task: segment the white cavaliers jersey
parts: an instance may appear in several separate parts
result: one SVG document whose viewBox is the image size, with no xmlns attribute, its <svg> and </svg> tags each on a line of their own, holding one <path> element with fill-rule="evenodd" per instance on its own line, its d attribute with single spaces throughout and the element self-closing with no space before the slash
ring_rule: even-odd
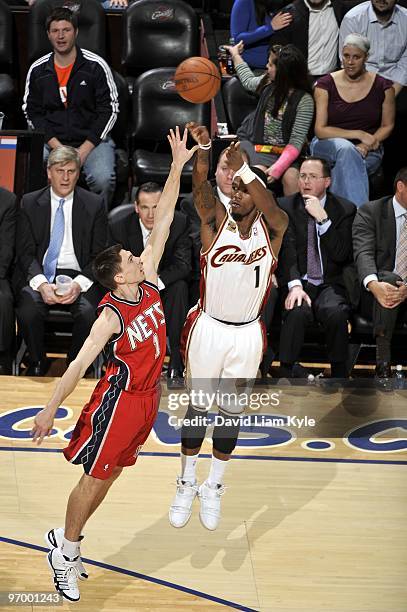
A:
<svg viewBox="0 0 407 612">
<path fill-rule="evenodd" d="M 271 285 L 271 277 L 277 263 L 272 250 L 267 227 L 260 212 L 252 225 L 250 236 L 247 240 L 240 237 L 237 224 L 229 214 L 226 215 L 210 248 L 205 252 L 201 252 L 201 269 L 200 300 L 201 308 L 209 315 L 219 320 L 234 323 L 244 323 L 254 320 L 260 315 L 269 293 Z"/>
</svg>

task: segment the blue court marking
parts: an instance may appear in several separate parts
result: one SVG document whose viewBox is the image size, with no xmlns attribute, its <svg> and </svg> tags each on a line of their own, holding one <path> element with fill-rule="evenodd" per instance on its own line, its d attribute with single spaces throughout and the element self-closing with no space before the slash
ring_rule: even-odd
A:
<svg viewBox="0 0 407 612">
<path fill-rule="evenodd" d="M 96 561 L 82 556 L 82 560 L 88 564 L 129 576 L 180 591 L 227 606 L 231 608 L 247 612 L 258 612 L 256 609 L 250 608 L 237 603 L 233 602 L 195 590 L 190 588 L 137 572 L 102 562 Z M 0 541 L 9 544 L 47 553 L 49 549 L 45 547 L 0 536 Z"/>
<path fill-rule="evenodd" d="M 230 459 L 247 460 L 270 461 L 280 461 L 330 463 L 359 464 L 403 465 L 407 465 L 407 461 L 384 460 L 374 459 L 356 459 L 317 457 L 292 457 L 270 456 L 244 455 L 232 455 Z M 0 447 L 0 451 L 40 452 L 49 453 L 61 453 L 63 449 L 55 449 L 35 447 L 36 448 L 26 447 L 14 447 Z M 138 456 L 157 457 L 172 457 L 179 458 L 179 452 L 153 452 L 141 451 Z M 207 453 L 200 453 L 199 458 L 210 458 L 213 456 Z"/>
</svg>

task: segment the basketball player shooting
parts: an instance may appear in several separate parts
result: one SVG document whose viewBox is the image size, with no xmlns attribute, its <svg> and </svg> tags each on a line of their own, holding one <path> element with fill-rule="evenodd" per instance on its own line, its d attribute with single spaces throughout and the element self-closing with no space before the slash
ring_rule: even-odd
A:
<svg viewBox="0 0 407 612">
<path fill-rule="evenodd" d="M 157 270 L 169 232 L 178 196 L 182 169 L 197 148 L 186 149 L 187 129 L 181 137 L 178 127 L 167 136 L 173 153 L 171 168 L 157 207 L 154 226 L 148 244 L 139 258 L 116 245 L 100 253 L 94 260 L 95 276 L 102 285 L 111 289 L 98 306 L 99 316 L 82 348 L 59 382 L 48 404 L 36 417 L 32 433 L 34 442 L 41 444 L 45 436 L 50 435 L 58 407 L 73 390 L 90 365 L 106 345 L 108 350 L 108 361 L 106 373 L 98 383 L 88 403 L 83 409 L 72 435 L 70 443 L 63 451 L 66 459 L 75 464 L 82 464 L 85 472 L 70 495 L 66 511 L 65 528 L 55 528 L 46 533 L 45 539 L 50 551 L 47 556 L 56 589 L 69 601 L 79 601 L 78 579 L 86 579 L 88 575 L 81 561 L 80 546 L 84 525 L 103 500 L 112 484 L 124 467 L 135 464 L 139 450 L 149 435 L 157 414 L 160 396 L 159 380 L 166 351 L 166 333 L 163 309 L 157 285 Z"/>
<path fill-rule="evenodd" d="M 208 181 L 210 138 L 206 127 L 192 123 L 186 124 L 190 134 L 198 144 L 193 173 L 193 192 L 195 205 L 201 220 L 201 238 L 202 242 L 200 299 L 196 307 L 189 312 L 184 329 L 186 380 L 190 390 L 190 401 L 181 432 L 181 474 L 177 480 L 176 494 L 169 511 L 169 519 L 172 526 L 179 528 L 185 526 L 191 516 L 193 500 L 198 495 L 200 502 L 200 520 L 207 529 L 214 530 L 219 524 L 221 496 L 224 492 L 223 479 L 226 465 L 236 445 L 239 431 L 240 414 L 245 410 L 240 401 L 222 401 L 222 396 L 238 398 L 236 381 L 246 380 L 246 395 L 256 377 L 263 350 L 263 337 L 260 315 L 270 290 L 272 273 L 277 265 L 277 257 L 288 222 L 287 214 L 279 208 L 272 194 L 266 187 L 266 176 L 260 169 L 249 167 L 243 160 L 238 143 L 232 143 L 226 150 L 227 163 L 234 172 L 230 210 L 226 208 L 215 195 Z M 209 475 L 206 481 L 198 487 L 196 477 L 196 462 L 206 431 L 206 417 L 214 391 L 218 391 L 217 401 L 222 419 L 215 425 L 213 433 L 213 451 Z"/>
</svg>

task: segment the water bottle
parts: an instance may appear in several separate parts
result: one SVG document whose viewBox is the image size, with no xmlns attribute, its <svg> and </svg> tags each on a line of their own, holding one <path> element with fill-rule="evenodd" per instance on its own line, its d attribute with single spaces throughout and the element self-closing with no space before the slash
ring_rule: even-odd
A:
<svg viewBox="0 0 407 612">
<path fill-rule="evenodd" d="M 236 72 L 235 71 L 232 57 L 230 53 L 228 53 L 227 57 L 226 70 L 227 74 L 232 75 Z M 231 46 L 235 46 L 235 40 L 232 36 L 229 40 L 229 45 Z"/>
<path fill-rule="evenodd" d="M 404 379 L 405 379 L 402 365 L 398 364 L 395 369 L 395 388 L 398 389 L 404 389 Z"/>
</svg>

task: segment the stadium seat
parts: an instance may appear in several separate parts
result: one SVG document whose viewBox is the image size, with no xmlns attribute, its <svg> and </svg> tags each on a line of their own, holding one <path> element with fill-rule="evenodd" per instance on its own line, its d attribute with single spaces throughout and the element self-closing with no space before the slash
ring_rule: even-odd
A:
<svg viewBox="0 0 407 612">
<path fill-rule="evenodd" d="M 6 117 L 3 128 L 7 127 L 9 128 L 13 127 L 13 120 L 16 104 L 16 94 L 12 76 L 13 72 L 13 37 L 12 14 L 8 5 L 2 0 L 0 0 L 0 111 L 4 113 Z"/>
<path fill-rule="evenodd" d="M 133 145 L 132 166 L 136 185 L 147 181 L 155 181 L 162 184 L 166 180 L 170 167 L 171 158 L 167 135 L 170 129 L 178 125 L 182 130 L 187 122 L 192 121 L 210 127 L 210 103 L 202 104 L 192 104 L 182 99 L 176 91 L 173 77 L 175 68 L 158 68 L 144 73 L 135 80 L 132 96 L 132 141 Z M 184 168 L 181 183 L 181 192 L 190 192 L 192 187 L 192 172 L 193 162 L 189 161 Z"/>
<path fill-rule="evenodd" d="M 117 203 L 121 203 L 128 189 L 129 171 L 129 127 L 131 111 L 130 104 L 130 98 L 126 81 L 122 75 L 112 70 L 118 93 L 119 107 L 119 111 L 116 122 L 111 133 L 111 135 L 116 145 L 116 188 L 112 203 L 113 207 Z"/>
<path fill-rule="evenodd" d="M 243 122 L 244 118 L 256 108 L 258 99 L 255 95 L 251 94 L 244 89 L 237 77 L 233 77 L 226 81 L 222 88 L 222 92 L 227 118 L 229 130 L 232 133 L 236 134 L 237 130 Z"/>
<path fill-rule="evenodd" d="M 75 6 L 79 6 L 78 17 L 79 28 L 78 39 L 79 46 L 96 53 L 102 57 L 106 58 L 106 22 L 105 11 L 98 0 L 78 0 L 74 2 L 68 2 L 65 0 L 36 0 L 35 4 L 31 7 L 28 31 L 28 48 L 29 64 L 52 50 L 48 39 L 45 24 L 46 18 L 55 7 L 64 6 L 74 9 Z"/>
<path fill-rule="evenodd" d="M 123 54 L 122 63 L 125 68 L 131 92 L 134 79 L 141 73 L 154 68 L 175 66 L 188 57 L 199 55 L 199 33 L 198 18 L 193 8 L 181 0 L 171 0 L 171 2 L 159 0 L 136 0 L 125 12 L 123 16 L 124 33 L 123 38 Z"/>
</svg>

